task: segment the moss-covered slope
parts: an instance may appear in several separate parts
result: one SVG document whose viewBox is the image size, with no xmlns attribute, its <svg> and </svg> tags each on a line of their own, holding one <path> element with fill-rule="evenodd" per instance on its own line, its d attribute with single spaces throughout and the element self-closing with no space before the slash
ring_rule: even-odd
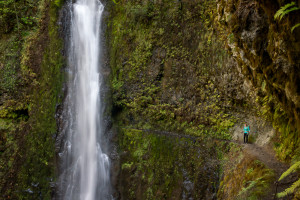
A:
<svg viewBox="0 0 300 200">
<path fill-rule="evenodd" d="M 63 59 L 61 55 L 62 46 L 62 42 L 59 38 L 57 22 L 59 5 L 62 1 L 54 1 L 45 0 L 43 1 L 0 1 L 1 11 L 1 25 L 5 26 L 1 31 L 0 35 L 1 39 L 0 46 L 2 50 L 0 54 L 1 79 L 0 86 L 0 134 L 1 138 L 0 167 L 0 180 L 1 198 L 8 199 L 50 199 L 51 185 L 55 178 L 54 140 L 57 128 L 55 119 L 56 107 L 60 100 L 59 96 L 62 84 L 62 73 L 61 68 L 63 64 Z"/>
<path fill-rule="evenodd" d="M 120 155 L 121 162 L 118 188 L 120 192 L 119 199 L 185 199 L 215 199 L 218 187 L 219 175 L 219 163 L 216 149 L 213 143 L 203 148 L 204 142 L 198 139 L 183 138 L 164 135 L 158 135 L 157 133 L 145 132 L 133 129 L 122 129 L 123 136 L 119 138 L 120 142 L 120 147 L 125 151 Z"/>
<path fill-rule="evenodd" d="M 212 132 L 217 137 L 230 137 L 226 134 L 228 129 L 232 126 L 235 120 L 232 113 L 236 111 L 235 107 L 244 106 L 246 95 L 242 87 L 242 79 L 236 70 L 235 65 L 226 52 L 223 44 L 218 37 L 218 32 L 213 31 L 213 13 L 217 7 L 214 1 L 145 1 L 121 1 L 117 4 L 112 5 L 110 17 L 108 21 L 109 29 L 108 34 L 110 57 L 110 63 L 112 70 L 113 107 L 114 113 L 122 126 L 132 126 L 138 128 L 185 131 L 190 134 L 201 134 L 205 132 Z"/>
<path fill-rule="evenodd" d="M 184 199 L 184 185 L 183 172 L 178 167 L 187 169 L 188 177 L 194 186 L 189 197 L 196 199 L 216 199 L 219 181 L 217 177 L 221 174 L 218 167 L 211 167 L 215 174 L 208 169 L 210 164 L 219 166 L 217 147 L 213 141 L 202 141 L 201 145 L 191 142 L 183 148 L 175 142 L 152 142 L 160 139 L 158 135 L 146 136 L 142 131 L 137 129 L 174 131 L 180 134 L 188 134 L 203 138 L 210 137 L 224 139 L 231 139 L 230 128 L 238 121 L 243 122 L 246 109 L 250 114 L 252 102 L 248 99 L 252 96 L 247 93 L 243 85 L 243 78 L 236 68 L 236 64 L 226 52 L 224 43 L 219 36 L 221 32 L 214 30 L 214 19 L 217 6 L 215 1 L 151 1 L 145 0 L 141 1 L 120 1 L 116 4 L 111 4 L 109 8 L 110 14 L 107 20 L 108 26 L 107 38 L 109 43 L 110 64 L 112 71 L 111 83 L 112 87 L 113 111 L 114 123 L 121 129 L 118 136 L 121 157 L 119 175 L 116 186 L 120 191 L 120 199 Z M 197 153 L 197 149 L 201 150 L 201 156 Z M 209 161 L 204 158 L 213 157 Z"/>
<path fill-rule="evenodd" d="M 283 26 L 272 19 L 282 2 L 271 6 L 271 1 L 167 1 L 142 1 L 120 1 L 116 4 L 111 4 L 107 38 L 109 42 L 110 63 L 112 70 L 112 82 L 113 111 L 115 122 L 121 127 L 127 127 L 140 129 L 167 130 L 198 136 L 211 136 L 215 138 L 230 139 L 229 129 L 236 123 L 240 125 L 247 115 L 259 115 L 272 122 L 277 131 L 276 135 L 273 139 L 279 158 L 286 161 L 296 160 L 299 152 L 299 110 L 298 106 L 299 54 L 298 30 L 291 34 L 290 28 L 298 19 L 295 14 L 289 16 Z M 270 182 L 274 177 L 264 164 L 257 164 L 256 157 L 239 163 L 244 170 L 235 172 L 243 174 L 236 179 L 225 171 L 225 178 L 232 177 L 224 181 L 229 184 L 233 181 L 241 182 L 237 188 L 224 186 L 235 193 L 228 198 L 239 197 L 268 198 L 261 192 L 271 186 Z M 262 177 L 259 171 L 270 172 L 270 176 Z M 224 50 L 226 46 L 229 50 L 230 56 Z M 120 135 L 127 135 L 125 128 Z M 220 192 L 220 198 L 228 194 Z M 246 171 L 253 169 L 254 174 Z M 132 167 L 140 165 L 138 161 Z M 269 184 L 260 184 L 261 180 Z M 256 185 L 257 190 L 250 189 Z M 248 182 L 242 182 L 246 178 Z"/>
<path fill-rule="evenodd" d="M 218 194 L 218 198 L 223 200 L 228 199 L 248 200 L 253 199 L 272 199 L 274 195 L 271 190 L 275 187 L 272 186 L 276 176 L 274 170 L 269 168 L 265 165 L 263 160 L 259 160 L 255 157 L 244 150 L 242 150 L 241 146 L 236 144 L 231 143 L 228 148 L 228 151 L 223 159 L 225 162 L 223 168 L 224 172 L 222 180 L 219 187 Z"/>
</svg>

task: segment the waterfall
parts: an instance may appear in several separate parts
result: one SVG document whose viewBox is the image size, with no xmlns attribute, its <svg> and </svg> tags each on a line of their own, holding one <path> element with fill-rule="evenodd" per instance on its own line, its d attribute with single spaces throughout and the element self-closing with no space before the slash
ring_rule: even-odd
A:
<svg viewBox="0 0 300 200">
<path fill-rule="evenodd" d="M 109 170 L 110 164 L 108 156 L 103 151 L 103 130 L 102 126 L 103 116 L 103 103 L 100 98 L 101 94 L 102 75 L 101 74 L 101 43 L 100 39 L 101 27 L 101 20 L 104 7 L 99 0 L 78 0 L 74 3 L 69 2 L 70 14 L 70 35 L 68 43 L 68 91 L 64 102 L 63 117 L 65 122 L 61 133 L 64 137 L 62 150 L 58 154 L 61 161 L 61 172 L 58 183 L 59 185 L 59 199 L 68 200 L 87 200 L 102 199 L 100 200 L 110 199 L 109 190 Z"/>
</svg>

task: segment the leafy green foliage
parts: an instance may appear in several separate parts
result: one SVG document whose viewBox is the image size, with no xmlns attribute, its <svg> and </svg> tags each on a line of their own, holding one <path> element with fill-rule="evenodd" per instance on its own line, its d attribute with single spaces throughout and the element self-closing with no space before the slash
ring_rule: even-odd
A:
<svg viewBox="0 0 300 200">
<path fill-rule="evenodd" d="M 296 172 L 296 170 L 300 169 L 300 161 L 299 161 L 294 164 L 286 171 L 281 175 L 278 181 L 280 181 L 286 177 L 290 174 L 294 172 Z"/>
<path fill-rule="evenodd" d="M 295 130 L 290 123 L 290 119 L 289 118 L 282 108 L 282 105 L 271 95 L 267 95 L 263 98 L 261 98 L 259 102 L 262 106 L 261 113 L 273 122 L 273 126 L 281 133 L 281 142 L 275 145 L 278 157 L 283 160 L 287 160 L 290 161 L 291 159 L 295 160 L 299 159 L 299 144 L 298 137 L 299 139 L 299 133 L 296 128 Z M 283 192 L 277 194 L 277 197 L 281 198 L 296 191 L 300 184 L 299 180 L 292 185 Z M 300 168 L 300 162 L 298 161 L 293 165 L 285 172 L 280 176 L 279 181 L 283 179 Z"/>
<path fill-rule="evenodd" d="M 300 10 L 299 6 L 298 8 L 295 2 L 290 2 L 292 3 L 289 3 L 283 6 L 275 13 L 274 18 L 276 20 L 277 20 L 281 21 L 283 17 L 290 13 L 290 12 Z M 291 28 L 291 32 L 293 32 L 295 28 L 299 27 L 300 25 L 300 23 L 298 23 Z"/>
<path fill-rule="evenodd" d="M 27 0 L 13 1 L 9 0 L 5 2 L 0 0 L 0 12 L 4 13 L 0 19 L 9 22 L 4 24 L 8 27 L 0 30 L 1 39 L 0 44 L 0 73 L 1 77 L 0 84 L 0 96 L 5 92 L 6 95 L 0 97 L 3 102 L 0 107 L 0 137 L 1 141 L 0 146 L 1 150 L 0 155 L 0 175 L 1 179 L 0 184 L 1 196 L 6 199 L 37 199 L 41 198 L 46 199 L 50 199 L 50 187 L 49 182 L 54 180 L 54 143 L 53 136 L 57 130 L 55 118 L 56 106 L 59 101 L 59 94 L 61 89 L 62 77 L 61 69 L 63 62 L 61 54 L 62 43 L 58 34 L 57 22 L 58 2 L 64 1 L 52 1 L 48 0 L 38 1 L 31 1 Z M 18 18 L 19 25 L 16 23 Z M 5 10 L 2 6 L 5 5 Z M 18 12 L 15 12 L 15 7 Z"/>
<path fill-rule="evenodd" d="M 56 6 L 60 8 L 63 4 L 65 0 L 55 0 L 54 3 Z"/>
<path fill-rule="evenodd" d="M 17 80 L 16 67 L 13 66 L 8 63 L 1 69 L 0 74 L 1 78 L 0 83 L 0 90 L 9 91 L 11 91 L 15 89 L 15 87 Z"/>
<path fill-rule="evenodd" d="M 181 132 L 193 135 L 212 135 L 218 138 L 230 138 L 228 131 L 234 124 L 235 120 L 228 108 L 233 104 L 232 100 L 222 93 L 223 89 L 212 79 L 220 77 L 224 67 L 222 63 L 229 57 L 221 47 L 222 45 L 212 30 L 213 12 L 215 1 L 203 1 L 175 2 L 168 0 L 161 3 L 153 3 L 153 1 L 119 1 L 117 5 L 113 5 L 112 14 L 109 20 L 110 62 L 112 69 L 112 76 L 111 83 L 113 90 L 113 105 L 120 117 L 118 121 L 125 126 L 132 126 L 138 128 L 151 128 Z"/>
<path fill-rule="evenodd" d="M 270 191 L 270 186 L 272 185 L 275 178 L 275 174 L 273 170 L 264 165 L 261 161 L 257 160 L 248 154 L 245 154 L 240 147 L 240 149 L 236 149 L 236 147 L 232 146 L 229 152 L 226 156 L 224 168 L 224 176 L 220 185 L 218 193 L 218 198 L 222 198 L 226 197 L 226 199 L 249 200 L 263 199 L 268 196 L 268 191 Z"/>
<path fill-rule="evenodd" d="M 297 180 L 297 181 L 293 183 L 290 187 L 286 189 L 282 192 L 278 193 L 277 196 L 279 198 L 281 198 L 293 193 L 296 189 L 300 187 L 300 179 Z M 290 168 L 281 175 L 278 181 L 280 181 L 292 173 L 296 172 L 298 170 L 299 172 L 300 166 L 300 161 L 299 161 L 295 163 L 290 167 Z"/>
<path fill-rule="evenodd" d="M 119 137 L 119 143 L 122 151 L 127 152 L 121 158 L 122 169 L 120 179 L 124 181 L 121 187 L 125 186 L 126 190 L 123 190 L 122 196 L 126 199 L 158 199 L 181 198 L 181 191 L 187 192 L 184 185 L 184 181 L 193 183 L 193 188 L 189 191 L 191 196 L 196 199 L 202 199 L 214 191 L 218 181 L 218 177 L 216 171 L 218 171 L 218 165 L 212 165 L 205 161 L 208 157 L 213 158 L 217 155 L 212 143 L 206 149 L 202 148 L 203 142 L 199 140 L 193 141 L 189 139 L 160 136 L 156 134 L 148 133 L 134 129 L 121 129 Z"/>
<path fill-rule="evenodd" d="M 283 108 L 283 106 L 275 97 L 270 94 L 265 94 L 262 96 L 257 98 L 257 102 L 261 107 L 258 114 L 267 120 L 272 122 L 273 127 L 281 133 L 280 138 L 281 142 L 276 143 L 276 150 L 278 157 L 282 160 L 289 161 L 293 159 L 297 159 L 297 152 L 299 152 L 299 141 L 298 139 L 299 135 L 299 131 L 295 128 L 291 122 L 290 118 Z"/>
<path fill-rule="evenodd" d="M 300 8 L 297 7 L 295 2 L 290 2 L 292 3 L 289 3 L 283 6 L 275 13 L 274 18 L 275 20 L 279 19 L 279 21 L 282 20 L 283 17 L 289 13 L 293 11 L 299 10 Z"/>
<path fill-rule="evenodd" d="M 300 187 L 300 179 L 299 179 L 295 182 L 294 182 L 292 186 L 288 188 L 284 191 L 280 193 L 277 194 L 278 199 L 279 198 L 282 198 L 290 194 L 294 193 L 295 190 Z"/>
<path fill-rule="evenodd" d="M 299 23 L 295 25 L 291 28 L 291 32 L 293 32 L 295 28 L 299 27 L 300 25 L 300 23 Z"/>
<path fill-rule="evenodd" d="M 21 0 L 17 1 L 13 0 L 0 0 L 0 35 L 4 33 L 6 34 L 11 32 L 14 31 L 23 31 L 28 30 L 33 27 L 37 25 L 37 21 L 35 17 L 36 13 L 37 15 L 38 7 L 37 9 L 39 2 L 37 1 Z"/>
<path fill-rule="evenodd" d="M 39 11 L 38 7 L 39 3 L 38 1 L 21 0 L 17 1 L 13 0 L 0 0 L 0 63 L 0 76 L 3 77 L 0 81 L 0 92 L 9 92 L 10 94 L 14 93 L 16 88 L 19 84 L 23 84 L 20 69 L 20 57 L 22 46 L 26 37 L 29 35 L 29 31 L 36 28 L 39 17 Z"/>
<path fill-rule="evenodd" d="M 45 14 L 50 15 L 50 22 L 45 21 L 48 31 L 43 33 L 39 32 L 37 34 L 47 34 L 49 38 L 49 42 L 42 53 L 43 58 L 41 65 L 41 72 L 36 81 L 40 84 L 37 84 L 31 95 L 31 109 L 29 122 L 31 125 L 30 133 L 25 137 L 26 145 L 26 152 L 23 152 L 27 159 L 24 162 L 24 166 L 21 167 L 21 172 L 19 175 L 19 180 L 22 184 L 18 187 L 22 192 L 25 188 L 30 188 L 34 194 L 20 193 L 18 198 L 27 199 L 36 199 L 41 194 L 45 199 L 49 199 L 51 194 L 49 182 L 54 180 L 54 172 L 55 166 L 54 159 L 55 153 L 54 140 L 53 136 L 56 134 L 57 128 L 55 116 L 57 104 L 61 101 L 59 95 L 61 91 L 62 81 L 62 75 L 61 70 L 63 63 L 63 59 L 60 53 L 62 46 L 62 42 L 58 34 L 57 17 L 58 7 L 52 2 L 49 9 Z M 33 187 L 34 183 L 39 183 L 39 187 Z M 29 55 L 30 59 L 33 59 L 32 55 Z M 37 43 L 31 43 L 32 46 Z M 38 41 L 42 43 L 46 41 Z"/>
</svg>

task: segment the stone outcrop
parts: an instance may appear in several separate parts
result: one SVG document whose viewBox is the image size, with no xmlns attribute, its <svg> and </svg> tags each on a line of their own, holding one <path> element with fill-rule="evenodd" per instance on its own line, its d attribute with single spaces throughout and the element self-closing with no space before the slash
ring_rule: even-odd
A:
<svg viewBox="0 0 300 200">
<path fill-rule="evenodd" d="M 252 1 L 230 0 L 231 1 L 218 0 L 218 21 L 220 21 L 221 26 L 226 28 L 227 46 L 230 51 L 237 62 L 242 72 L 245 76 L 252 84 L 258 92 L 264 91 L 270 96 L 275 97 L 289 117 L 290 123 L 300 129 L 300 74 L 299 70 L 300 66 L 300 28 L 296 28 L 292 34 L 291 27 L 300 21 L 299 11 L 292 12 L 284 17 L 280 22 L 274 19 L 274 15 L 279 8 L 285 4 L 281 1 Z"/>
</svg>

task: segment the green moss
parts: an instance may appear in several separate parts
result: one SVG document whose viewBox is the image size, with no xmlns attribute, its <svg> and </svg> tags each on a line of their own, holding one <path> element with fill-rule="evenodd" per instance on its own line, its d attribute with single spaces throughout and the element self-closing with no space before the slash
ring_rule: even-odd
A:
<svg viewBox="0 0 300 200">
<path fill-rule="evenodd" d="M 51 194 L 50 182 L 54 181 L 54 171 L 55 167 L 54 138 L 57 130 L 55 116 L 57 104 L 62 100 L 59 97 L 62 85 L 62 72 L 63 60 L 61 52 L 63 46 L 58 34 L 57 19 L 58 5 L 52 2 L 46 0 L 39 2 L 39 9 L 35 8 L 35 14 L 34 18 L 39 19 L 39 24 L 32 24 L 30 21 L 33 16 L 24 17 L 22 22 L 27 24 L 27 30 L 23 27 L 18 27 L 27 34 L 22 35 L 22 40 L 16 43 L 11 42 L 11 49 L 7 50 L 8 62 L 4 63 L 8 70 L 7 74 L 8 79 L 3 80 L 0 85 L 0 94 L 3 90 L 8 94 L 1 105 L 0 110 L 0 121 L 1 125 L 0 136 L 3 141 L 1 144 L 1 157 L 0 161 L 1 167 L 1 187 L 2 197 L 17 199 L 50 199 Z M 15 68 L 11 67 L 9 59 L 13 60 Z M 15 41 L 14 32 L 10 37 L 10 40 Z M 9 50 L 14 57 L 10 57 Z M 18 90 L 18 94 L 13 92 Z M 38 6 L 34 4 L 29 6 Z"/>
<path fill-rule="evenodd" d="M 18 59 L 16 59 L 18 56 L 18 44 L 17 39 L 15 35 L 13 35 L 9 37 L 8 41 L 7 42 L 7 38 L 3 38 L 0 42 L 0 70 L 0 78 L 1 76 L 0 85 L 0 92 L 13 92 L 15 89 L 17 83 L 18 71 Z"/>
<path fill-rule="evenodd" d="M 65 1 L 66 0 L 54 0 L 54 5 L 58 7 L 58 8 L 62 8 L 61 7 Z"/>
<path fill-rule="evenodd" d="M 111 8 L 111 15 L 108 20 L 109 28 L 108 34 L 110 57 L 110 65 L 112 69 L 112 76 L 111 80 L 114 112 L 118 117 L 119 125 L 140 128 L 170 130 L 195 135 L 208 134 L 212 133 L 214 137 L 230 139 L 228 131 L 236 122 L 229 108 L 234 104 L 234 100 L 226 97 L 222 94 L 223 89 L 212 79 L 221 75 L 221 69 L 224 69 L 223 61 L 229 58 L 225 51 L 221 48 L 222 44 L 212 32 L 212 13 L 215 8 L 215 1 L 191 2 L 174 2 L 169 0 L 155 4 L 151 1 L 135 2 L 120 2 Z"/>
<path fill-rule="evenodd" d="M 57 20 L 57 7 L 51 2 L 49 13 L 50 19 L 48 27 L 49 42 L 43 54 L 43 57 L 40 76 L 38 78 L 38 87 L 34 90 L 31 102 L 30 118 L 28 123 L 31 124 L 31 128 L 30 132 L 26 137 L 26 152 L 23 153 L 26 159 L 19 175 L 19 179 L 21 183 L 19 186 L 20 192 L 29 189 L 34 192 L 32 194 L 23 192 L 18 194 L 18 198 L 27 199 L 38 198 L 38 196 L 42 195 L 44 199 L 50 199 L 50 182 L 54 181 L 55 157 L 54 137 L 57 130 L 56 119 L 55 121 L 56 106 L 61 100 L 59 96 L 62 85 L 62 73 L 63 59 L 61 54 L 62 42 L 58 34 L 58 28 L 56 24 Z M 37 187 L 32 185 L 39 183 Z"/>
<path fill-rule="evenodd" d="M 239 146 L 233 145 L 227 155 L 226 161 L 224 167 L 222 182 L 218 191 L 218 198 L 225 199 L 246 199 L 250 200 L 255 199 L 262 199 L 268 197 L 271 186 L 275 179 L 275 175 L 274 171 L 265 166 L 263 163 L 258 160 L 247 154 L 243 154 L 240 148 L 236 148 Z"/>
<path fill-rule="evenodd" d="M 248 167 L 245 177 L 244 182 L 245 182 L 242 189 L 241 190 L 238 195 L 238 199 L 259 199 L 266 195 L 271 183 L 274 181 L 274 172 L 271 170 L 267 168 L 260 162 L 256 160 L 255 160 L 251 168 Z"/>
<path fill-rule="evenodd" d="M 299 131 L 293 120 L 289 116 L 283 109 L 284 105 L 283 105 L 273 96 L 265 93 L 263 96 L 257 98 L 257 101 L 261 107 L 259 114 L 267 120 L 271 121 L 273 126 L 278 132 L 274 139 L 275 143 L 274 147 L 277 153 L 278 158 L 282 161 L 289 162 L 293 160 L 297 160 L 299 157 L 298 153 L 300 148 Z M 265 87 L 265 84 L 262 86 Z"/>
<path fill-rule="evenodd" d="M 196 199 L 201 199 L 208 195 L 212 195 L 218 180 L 216 172 L 219 165 L 207 165 L 206 160 L 208 155 L 214 157 L 216 152 L 213 147 L 205 149 L 201 149 L 203 143 L 199 140 L 195 141 L 188 139 L 182 139 L 162 136 L 133 129 L 121 129 L 119 137 L 119 142 L 121 150 L 125 152 L 121 158 L 122 167 L 121 168 L 121 175 L 120 179 L 124 181 L 120 189 L 123 197 L 127 199 L 166 199 L 181 198 L 181 191 L 187 192 L 183 182 L 188 180 L 193 183 L 193 187 L 190 194 Z"/>
</svg>

